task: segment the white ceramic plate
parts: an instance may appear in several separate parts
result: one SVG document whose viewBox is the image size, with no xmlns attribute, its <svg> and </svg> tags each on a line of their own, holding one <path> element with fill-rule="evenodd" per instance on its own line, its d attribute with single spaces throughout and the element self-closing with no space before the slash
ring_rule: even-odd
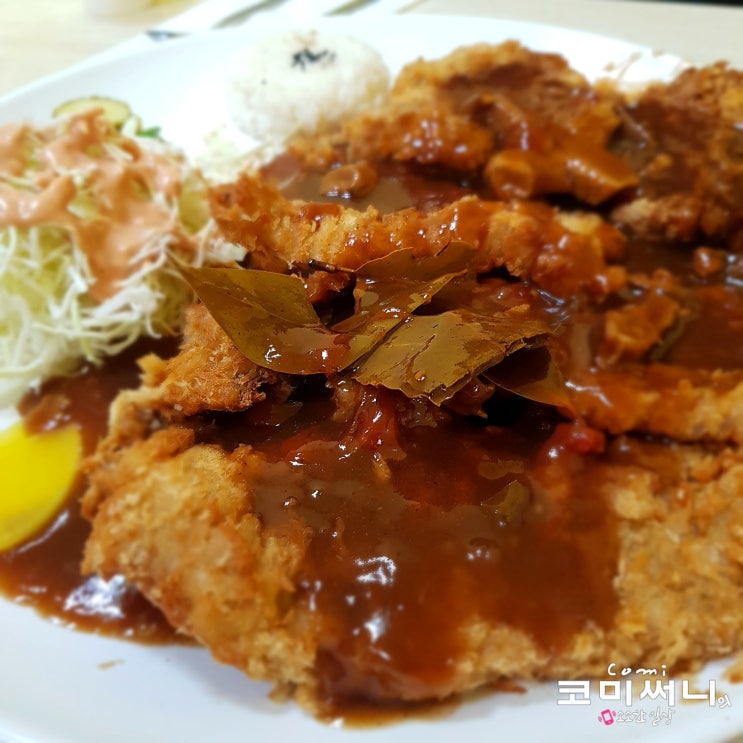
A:
<svg viewBox="0 0 743 743">
<path fill-rule="evenodd" d="M 670 724 L 634 721 L 604 726 L 598 719 L 604 708 L 625 709 L 618 704 L 602 701 L 594 687 L 589 706 L 560 706 L 557 682 L 536 686 L 523 695 L 501 694 L 469 702 L 444 719 L 407 721 L 393 726 L 359 730 L 339 730 L 319 724 L 291 704 L 277 705 L 267 698 L 268 686 L 250 681 L 235 670 L 215 664 L 205 651 L 196 648 L 143 646 L 72 632 L 36 616 L 33 612 L 0 599 L 0 741 L 46 743 L 167 743 L 236 742 L 272 740 L 398 742 L 420 736 L 433 743 L 462 739 L 472 741 L 521 739 L 540 741 L 638 740 L 646 737 L 655 741 L 725 741 L 743 730 L 743 691 L 720 680 L 717 691 L 727 693 L 733 705 L 724 710 L 702 704 L 676 703 Z M 147 125 L 160 125 L 164 136 L 193 154 L 201 149 L 204 136 L 224 122 L 223 81 L 234 55 L 253 40 L 276 30 L 269 20 L 234 31 L 213 33 L 160 44 L 134 56 L 91 62 L 32 85 L 0 100 L 0 122 L 47 121 L 54 106 L 73 97 L 97 94 L 126 99 Z M 416 56 L 439 57 L 460 44 L 516 38 L 534 49 L 564 53 L 575 67 L 593 79 L 605 74 L 608 65 L 628 83 L 667 77 L 679 68 L 680 60 L 612 39 L 551 27 L 478 18 L 428 16 L 375 17 L 317 22 L 316 27 L 346 33 L 363 32 L 363 38 L 382 52 L 392 72 Z M 708 667 L 699 677 L 701 686 L 710 678 L 720 678 L 724 664 Z M 630 709 L 650 714 L 659 705 L 647 702 Z"/>
</svg>

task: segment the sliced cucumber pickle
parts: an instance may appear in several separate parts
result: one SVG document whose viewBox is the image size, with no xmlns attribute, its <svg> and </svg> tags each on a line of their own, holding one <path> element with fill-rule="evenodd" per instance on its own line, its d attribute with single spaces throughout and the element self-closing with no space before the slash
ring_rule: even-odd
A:
<svg viewBox="0 0 743 743">
<path fill-rule="evenodd" d="M 54 118 L 59 118 L 69 116 L 95 108 L 102 109 L 105 117 L 114 127 L 121 128 L 132 116 L 131 108 L 125 103 L 115 99 L 98 96 L 88 96 L 67 101 L 53 110 L 52 114 Z"/>
</svg>

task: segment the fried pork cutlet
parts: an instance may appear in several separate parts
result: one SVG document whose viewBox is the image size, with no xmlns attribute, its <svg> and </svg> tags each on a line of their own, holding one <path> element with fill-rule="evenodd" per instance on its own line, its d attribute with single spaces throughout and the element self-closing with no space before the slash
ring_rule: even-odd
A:
<svg viewBox="0 0 743 743">
<path fill-rule="evenodd" d="M 122 448 L 101 450 L 84 505 L 94 524 L 83 567 L 106 575 L 122 573 L 162 610 L 173 625 L 206 645 L 217 659 L 296 694 L 301 703 L 322 714 L 327 703 L 363 699 L 374 703 L 439 698 L 504 677 L 531 678 L 601 675 L 609 658 L 626 666 L 672 666 L 730 652 L 740 645 L 743 626 L 738 609 L 741 576 L 743 512 L 738 495 L 743 484 L 743 460 L 736 451 L 616 439 L 603 454 L 584 454 L 581 428 L 562 423 L 536 445 L 515 431 L 476 437 L 466 433 L 442 411 L 410 411 L 410 403 L 376 391 L 340 390 L 337 396 L 354 396 L 354 402 L 329 400 L 278 428 L 239 419 L 217 435 L 209 416 L 187 424 L 170 424 Z"/>
<path fill-rule="evenodd" d="M 720 63 L 706 68 L 686 70 L 668 85 L 651 85 L 638 99 L 623 106 L 620 112 L 624 123 L 616 132 L 611 147 L 632 165 L 638 176 L 640 187 L 627 202 L 616 207 L 613 214 L 615 219 L 644 239 L 663 238 L 683 242 L 723 241 L 739 252 L 743 243 L 743 134 L 739 126 L 743 116 L 743 73 Z"/>
<path fill-rule="evenodd" d="M 365 386 L 345 372 L 314 376 L 275 373 L 246 359 L 201 304 L 190 308 L 181 352 L 173 359 L 144 358 L 141 389 L 122 393 L 112 407 L 110 432 L 87 465 L 90 483 L 82 508 L 93 524 L 83 567 L 107 576 L 120 573 L 163 611 L 175 628 L 201 641 L 217 659 L 266 681 L 320 715 L 357 702 L 380 704 L 438 699 L 501 679 L 581 678 L 605 675 L 608 665 L 685 668 L 742 648 L 740 592 L 743 558 L 743 453 L 743 297 L 737 256 L 740 152 L 729 129 L 741 90 L 739 75 L 721 66 L 686 72 L 675 84 L 654 86 L 632 102 L 608 85 L 591 86 L 556 56 L 534 54 L 511 43 L 460 50 L 440 61 L 414 63 L 400 74 L 388 105 L 314 141 L 300 140 L 266 170 L 213 190 L 212 213 L 225 238 L 247 247 L 251 267 L 298 274 L 322 317 L 347 317 L 356 270 L 369 260 L 409 247 L 418 258 L 436 255 L 452 240 L 473 246 L 472 276 L 456 278 L 421 311 L 433 315 L 445 308 L 492 316 L 505 309 L 554 328 L 545 346 L 552 363 L 513 382 L 497 368 L 483 372 L 441 405 L 382 386 Z M 706 135 L 684 149 L 684 120 Z M 564 395 L 545 399 L 544 386 L 560 387 Z M 382 208 L 386 192 L 395 193 L 395 207 Z"/>
<path fill-rule="evenodd" d="M 356 269 L 369 259 L 381 257 L 401 248 L 413 248 L 419 257 L 435 254 L 452 241 L 466 242 L 478 250 L 474 268 L 482 272 L 502 267 L 515 277 L 528 280 L 558 296 L 568 297 L 580 292 L 601 296 L 621 288 L 626 279 L 624 269 L 606 263 L 622 250 L 623 240 L 618 232 L 592 215 L 572 214 L 568 217 L 543 204 L 519 202 L 495 202 L 469 196 L 430 212 L 409 208 L 382 215 L 372 206 L 363 212 L 332 204 L 316 205 L 284 198 L 270 185 L 246 174 L 236 183 L 217 189 L 213 197 L 213 213 L 225 236 L 230 240 L 250 249 L 260 264 L 275 267 L 277 260 L 289 265 L 324 264 L 343 269 Z"/>
</svg>

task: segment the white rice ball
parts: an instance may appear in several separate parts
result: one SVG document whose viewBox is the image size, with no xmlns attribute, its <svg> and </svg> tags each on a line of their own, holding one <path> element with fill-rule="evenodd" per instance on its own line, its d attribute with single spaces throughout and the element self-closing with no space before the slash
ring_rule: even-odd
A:
<svg viewBox="0 0 743 743">
<path fill-rule="evenodd" d="M 281 141 L 296 133 L 317 131 L 329 125 L 360 113 L 382 102 L 388 96 L 390 81 L 389 72 L 379 52 L 371 47 L 351 37 L 314 31 L 302 32 L 296 31 L 267 38 L 253 45 L 236 60 L 236 72 L 228 84 L 227 108 L 233 123 L 243 132 L 260 141 Z"/>
</svg>

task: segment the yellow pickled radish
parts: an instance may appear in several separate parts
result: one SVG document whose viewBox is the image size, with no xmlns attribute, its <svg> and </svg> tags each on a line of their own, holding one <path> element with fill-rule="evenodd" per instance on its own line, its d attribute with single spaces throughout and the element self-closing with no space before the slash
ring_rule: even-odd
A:
<svg viewBox="0 0 743 743">
<path fill-rule="evenodd" d="M 73 426 L 35 434 L 28 433 L 21 422 L 0 432 L 0 551 L 16 546 L 31 536 L 50 519 L 62 504 L 73 483 L 82 456 L 82 441 L 80 431 Z"/>
</svg>

